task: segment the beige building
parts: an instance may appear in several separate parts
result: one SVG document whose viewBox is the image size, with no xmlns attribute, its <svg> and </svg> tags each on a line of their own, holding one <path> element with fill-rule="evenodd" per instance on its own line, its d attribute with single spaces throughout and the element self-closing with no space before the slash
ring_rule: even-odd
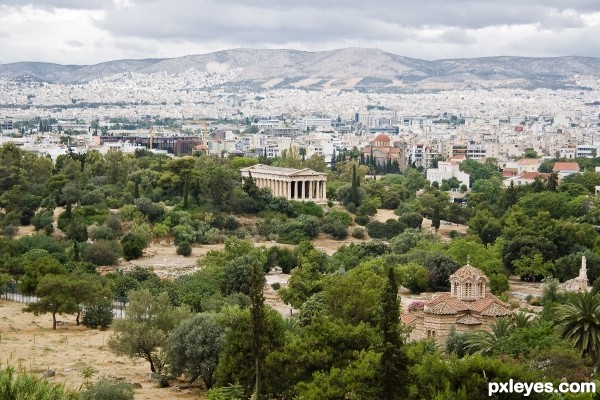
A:
<svg viewBox="0 0 600 400">
<path fill-rule="evenodd" d="M 440 345 L 444 345 L 453 325 L 458 333 L 477 330 L 489 330 L 488 324 L 494 322 L 497 318 L 511 315 L 510 305 L 500 300 L 489 291 L 489 280 L 481 270 L 467 264 L 450 276 L 451 292 L 436 293 L 431 300 L 424 302 L 423 310 L 401 314 L 401 320 L 412 329 L 410 335 L 410 340 L 418 340 L 428 338 L 434 338 Z"/>
<path fill-rule="evenodd" d="M 324 173 L 320 173 L 307 168 L 301 169 L 272 167 L 267 165 L 258 164 L 240 170 L 243 180 L 251 175 L 258 188 L 269 188 L 275 197 L 284 197 L 288 200 L 293 200 L 322 202 L 326 202 L 326 187 L 327 175 Z"/>
</svg>

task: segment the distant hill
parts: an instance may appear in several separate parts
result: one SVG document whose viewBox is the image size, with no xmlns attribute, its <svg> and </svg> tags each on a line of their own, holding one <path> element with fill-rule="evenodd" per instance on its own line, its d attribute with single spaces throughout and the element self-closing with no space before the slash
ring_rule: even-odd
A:
<svg viewBox="0 0 600 400">
<path fill-rule="evenodd" d="M 17 79 L 32 79 L 46 82 L 74 84 L 83 83 L 121 73 L 150 73 L 165 72 L 169 74 L 178 74 L 193 68 L 201 72 L 229 73 L 228 85 L 261 88 L 273 88 L 296 87 L 312 89 L 342 88 L 372 90 L 435 90 L 485 87 L 556 88 L 575 87 L 575 76 L 600 77 L 600 58 L 575 56 L 546 58 L 514 57 L 494 57 L 429 61 L 405 57 L 376 49 L 360 48 L 348 48 L 329 51 L 313 52 L 286 50 L 237 49 L 166 59 L 119 60 L 90 65 L 64 65 L 34 62 L 22 62 L 0 65 L 0 78 Z"/>
</svg>

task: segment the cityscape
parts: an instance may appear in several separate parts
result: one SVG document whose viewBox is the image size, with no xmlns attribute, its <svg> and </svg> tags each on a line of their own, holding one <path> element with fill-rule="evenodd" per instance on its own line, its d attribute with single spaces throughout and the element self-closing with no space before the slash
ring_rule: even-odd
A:
<svg viewBox="0 0 600 400">
<path fill-rule="evenodd" d="M 600 383 L 600 57 L 600 5 L 592 1 L 489 1 L 353 2 L 211 0 L 96 0 L 87 2 L 27 0 L 0 3 L 0 245 L 0 400 L 152 400 L 156 399 L 263 400 L 596 399 Z"/>
</svg>

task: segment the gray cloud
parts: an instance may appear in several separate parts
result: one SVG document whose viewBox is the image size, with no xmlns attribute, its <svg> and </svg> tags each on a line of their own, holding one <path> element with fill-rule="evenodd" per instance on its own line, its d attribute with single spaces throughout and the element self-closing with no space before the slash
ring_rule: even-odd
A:
<svg viewBox="0 0 600 400">
<path fill-rule="evenodd" d="M 99 54 L 104 57 L 165 57 L 237 47 L 275 48 L 288 47 L 304 50 L 320 50 L 359 45 L 366 47 L 380 46 L 385 50 L 416 58 L 474 57 L 484 55 L 555 55 L 572 54 L 597 56 L 600 52 L 597 32 L 600 25 L 586 26 L 590 14 L 600 12 L 600 0 L 451 0 L 390 1 L 386 0 L 231 0 L 29 0 L 3 0 L 0 9 L 28 13 L 33 9 L 45 10 L 57 16 L 67 9 L 85 17 L 89 30 L 82 30 L 72 37 L 52 37 L 52 29 L 47 29 L 48 37 L 32 38 L 26 29 L 12 29 L 16 41 L 21 34 L 26 43 L 41 43 L 45 40 L 54 41 L 73 54 L 80 47 L 92 54 L 91 45 L 103 50 Z M 0 49 L 8 41 L 0 36 Z"/>
</svg>

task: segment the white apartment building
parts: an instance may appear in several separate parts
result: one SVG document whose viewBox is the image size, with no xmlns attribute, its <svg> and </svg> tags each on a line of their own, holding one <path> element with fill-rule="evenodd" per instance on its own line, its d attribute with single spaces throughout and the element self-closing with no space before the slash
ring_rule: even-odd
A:
<svg viewBox="0 0 600 400">
<path fill-rule="evenodd" d="M 470 175 L 459 170 L 459 163 L 447 162 L 438 162 L 438 168 L 431 168 L 427 170 L 427 178 L 431 183 L 436 182 L 440 185 L 442 184 L 444 180 L 448 180 L 452 178 L 456 178 L 460 183 L 470 187 Z"/>
</svg>

